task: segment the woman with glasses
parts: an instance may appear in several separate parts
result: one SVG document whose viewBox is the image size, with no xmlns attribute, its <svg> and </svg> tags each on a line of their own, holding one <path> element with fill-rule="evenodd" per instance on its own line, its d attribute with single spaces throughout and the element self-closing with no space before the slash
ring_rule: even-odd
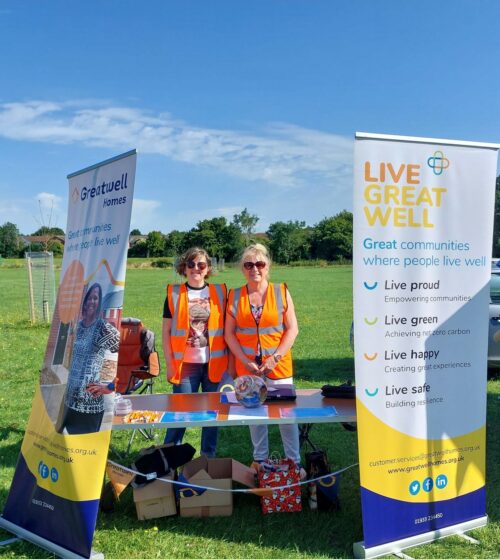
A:
<svg viewBox="0 0 500 559">
<path fill-rule="evenodd" d="M 204 392 L 216 392 L 222 376 L 228 369 L 228 350 L 223 336 L 225 307 L 227 298 L 227 287 L 223 284 L 207 284 L 206 280 L 212 272 L 211 259 L 205 250 L 195 247 L 187 250 L 180 258 L 176 265 L 177 272 L 188 280 L 182 284 L 168 285 L 163 314 L 163 343 L 167 372 L 167 379 L 173 386 L 173 393 L 189 393 L 198 392 L 199 388 Z M 203 427 L 202 432 L 200 453 L 210 458 L 215 456 L 217 441 L 217 427 Z M 186 428 L 168 428 L 166 434 L 165 443 L 181 444 Z"/>
<path fill-rule="evenodd" d="M 251 374 L 264 377 L 268 386 L 293 383 L 293 367 L 291 353 L 292 346 L 298 334 L 298 327 L 293 302 L 286 284 L 274 284 L 269 281 L 269 274 L 271 262 L 266 247 L 261 244 L 252 244 L 244 250 L 240 263 L 246 282 L 244 286 L 229 291 L 226 315 L 225 339 L 235 359 L 236 372 L 238 376 Z M 269 457 L 268 430 L 266 425 L 251 425 L 250 429 L 255 467 Z M 279 426 L 286 456 L 300 465 L 300 450 L 298 425 L 288 424 Z"/>
</svg>

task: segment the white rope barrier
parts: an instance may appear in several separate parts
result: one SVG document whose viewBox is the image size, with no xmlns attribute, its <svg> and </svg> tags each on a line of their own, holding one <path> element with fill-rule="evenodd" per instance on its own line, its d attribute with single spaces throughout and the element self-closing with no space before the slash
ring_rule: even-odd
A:
<svg viewBox="0 0 500 559">
<path fill-rule="evenodd" d="M 193 483 L 158 477 L 156 473 L 144 474 L 133 469 L 128 468 L 108 459 L 108 463 L 122 470 L 136 475 L 140 475 L 144 477 L 148 480 L 154 480 L 184 487 L 194 489 L 221 492 L 244 493 L 255 493 L 260 491 L 258 490 L 276 491 L 283 490 L 316 482 L 328 478 L 336 476 L 359 465 L 357 462 L 334 472 L 313 478 L 300 481 L 295 483 L 282 486 L 270 487 L 262 487 L 234 489 L 226 489 L 207 486 L 199 485 Z"/>
</svg>

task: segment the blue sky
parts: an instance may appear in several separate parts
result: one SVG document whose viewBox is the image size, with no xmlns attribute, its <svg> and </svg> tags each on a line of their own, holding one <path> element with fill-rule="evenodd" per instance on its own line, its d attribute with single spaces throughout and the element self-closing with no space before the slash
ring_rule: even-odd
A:
<svg viewBox="0 0 500 559">
<path fill-rule="evenodd" d="M 500 3 L 495 0 L 377 0 L 249 0 L 39 1 L 0 0 L 0 223 L 15 222 L 22 233 L 31 233 L 42 223 L 66 228 L 67 174 L 136 147 L 139 151 L 132 225 L 142 230 L 188 230 L 200 219 L 222 215 L 229 219 L 245 207 L 261 218 L 256 229 L 264 232 L 272 221 L 301 219 L 311 225 L 344 209 L 352 210 L 352 172 L 353 138 L 356 131 L 490 142 L 500 142 L 500 41 L 499 37 Z"/>
</svg>

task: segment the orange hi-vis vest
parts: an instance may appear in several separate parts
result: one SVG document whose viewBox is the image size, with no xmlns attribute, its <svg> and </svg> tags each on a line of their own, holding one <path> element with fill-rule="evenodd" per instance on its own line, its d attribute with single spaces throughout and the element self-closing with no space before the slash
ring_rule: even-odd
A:
<svg viewBox="0 0 500 559">
<path fill-rule="evenodd" d="M 286 297 L 287 287 L 285 283 L 277 284 L 269 283 L 261 317 L 258 326 L 251 311 L 247 285 L 239 288 L 230 290 L 228 298 L 228 311 L 235 319 L 236 323 L 235 334 L 241 348 L 250 361 L 254 361 L 257 354 L 259 341 L 261 349 L 263 362 L 276 352 L 286 329 L 284 319 L 287 309 L 287 301 Z M 289 378 L 293 376 L 293 369 L 291 351 L 288 351 L 267 376 L 272 379 Z M 244 365 L 239 359 L 235 358 L 236 371 L 238 376 L 249 374 Z"/>
<path fill-rule="evenodd" d="M 210 304 L 210 313 L 208 321 L 209 360 L 208 367 L 209 379 L 213 382 L 219 382 L 223 374 L 228 368 L 228 350 L 224 338 L 224 321 L 227 292 L 226 284 L 208 284 Z M 180 384 L 183 361 L 189 330 L 189 318 L 187 288 L 185 284 L 167 285 L 167 296 L 168 304 L 172 317 L 172 323 L 170 335 L 171 347 L 178 374 L 170 380 L 173 384 Z"/>
</svg>

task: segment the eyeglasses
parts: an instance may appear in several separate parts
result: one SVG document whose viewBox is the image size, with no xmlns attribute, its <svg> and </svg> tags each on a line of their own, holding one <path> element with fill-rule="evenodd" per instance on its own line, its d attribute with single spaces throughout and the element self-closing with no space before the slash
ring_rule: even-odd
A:
<svg viewBox="0 0 500 559">
<path fill-rule="evenodd" d="M 207 267 L 207 263 L 202 261 L 200 262 L 196 262 L 192 260 L 190 260 L 187 262 L 187 266 L 189 269 L 193 269 L 196 268 L 202 271 L 206 269 Z"/>
<path fill-rule="evenodd" d="M 246 270 L 250 270 L 254 267 L 255 267 L 259 270 L 263 270 L 266 266 L 266 262 L 262 261 L 258 261 L 256 262 L 244 262 L 243 266 Z"/>
</svg>

